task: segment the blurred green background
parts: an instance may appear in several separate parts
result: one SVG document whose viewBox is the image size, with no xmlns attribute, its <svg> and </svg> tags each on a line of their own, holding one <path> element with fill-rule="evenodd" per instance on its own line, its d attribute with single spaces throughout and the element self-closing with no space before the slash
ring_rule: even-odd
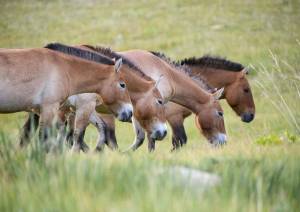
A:
<svg viewBox="0 0 300 212">
<path fill-rule="evenodd" d="M 218 149 L 211 148 L 194 126 L 193 117 L 186 120 L 185 125 L 189 139 L 187 146 L 179 152 L 171 153 L 170 130 L 166 139 L 157 143 L 156 153 L 148 154 L 146 144 L 136 152 L 126 155 L 106 149 L 103 154 L 71 155 L 67 152 L 59 155 L 46 155 L 38 151 L 34 145 L 23 151 L 17 149 L 19 131 L 24 121 L 25 113 L 0 115 L 1 146 L 0 155 L 0 211 L 7 211 L 86 211 L 171 211 L 203 211 L 207 210 L 226 211 L 295 211 L 299 210 L 300 186 L 300 167 L 297 163 L 300 158 L 299 136 L 300 132 L 300 6 L 300 0 L 264 0 L 260 1 L 248 0 L 216 1 L 212 0 L 156 1 L 116 1 L 76 0 L 66 1 L 0 0 L 0 48 L 22 48 L 41 47 L 50 42 L 56 41 L 67 44 L 88 44 L 110 46 L 115 50 L 140 49 L 161 51 L 175 59 L 179 59 L 206 54 L 219 55 L 253 68 L 249 78 L 254 95 L 256 106 L 256 119 L 249 124 L 243 123 L 226 104 L 222 102 L 229 141 L 226 147 Z M 210 171 L 221 176 L 222 184 L 204 193 L 173 183 L 173 176 L 158 177 L 153 174 L 155 167 L 166 167 L 180 165 Z M 131 125 L 117 122 L 117 138 L 122 151 L 135 139 Z M 95 146 L 96 130 L 90 126 L 85 138 L 91 147 Z"/>
</svg>

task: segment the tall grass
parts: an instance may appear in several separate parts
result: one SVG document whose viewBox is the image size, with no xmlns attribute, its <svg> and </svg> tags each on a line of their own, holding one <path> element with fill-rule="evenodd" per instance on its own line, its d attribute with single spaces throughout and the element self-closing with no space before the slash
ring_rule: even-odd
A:
<svg viewBox="0 0 300 212">
<path fill-rule="evenodd" d="M 272 55 L 273 65 L 271 68 L 267 68 L 262 64 L 257 68 L 259 77 L 255 81 L 257 85 L 261 90 L 264 97 L 268 99 L 277 110 L 278 114 L 287 121 L 292 129 L 300 136 L 300 112 L 299 108 L 300 102 L 300 69 L 291 65 L 285 60 L 280 59 L 270 51 L 271 57 Z M 299 43 L 298 53 L 300 56 L 300 44 Z"/>
<path fill-rule="evenodd" d="M 299 47 L 295 42 L 300 36 L 299 20 L 300 16 L 300 5 L 298 0 L 229 1 L 207 0 L 200 1 L 190 0 L 158 1 L 125 1 L 117 0 L 109 1 L 79 0 L 65 1 L 61 0 L 39 1 L 0 0 L 0 47 L 40 47 L 49 42 L 58 41 L 69 44 L 100 44 L 109 45 L 118 50 L 137 48 L 162 51 L 177 59 L 192 56 L 200 56 L 206 53 L 216 54 L 246 65 L 250 63 L 255 71 L 248 76 L 254 96 L 256 107 L 256 118 L 249 125 L 242 122 L 223 101 L 226 125 L 229 141 L 223 148 L 212 149 L 196 129 L 192 117 L 186 120 L 185 125 L 189 141 L 185 148 L 175 153 L 170 153 L 170 133 L 165 140 L 157 143 L 157 150 L 152 154 L 147 154 L 147 144 L 134 153 L 124 154 L 107 150 L 100 154 L 71 154 L 66 148 L 62 152 L 46 154 L 35 138 L 27 148 L 22 150 L 18 148 L 19 127 L 24 123 L 24 113 L 0 115 L 0 211 L 249 211 L 299 211 L 300 187 L 300 145 L 299 138 L 300 104 Z M 157 176 L 157 169 L 167 169 L 174 166 L 183 166 L 208 171 L 220 176 L 222 183 L 205 191 L 197 186 L 191 187 L 176 183 L 175 176 L 165 173 Z M 128 124 L 117 123 L 117 137 L 121 149 L 127 148 L 134 138 L 133 132 Z M 95 144 L 98 131 L 89 127 L 86 133 L 86 140 L 92 148 Z"/>
</svg>

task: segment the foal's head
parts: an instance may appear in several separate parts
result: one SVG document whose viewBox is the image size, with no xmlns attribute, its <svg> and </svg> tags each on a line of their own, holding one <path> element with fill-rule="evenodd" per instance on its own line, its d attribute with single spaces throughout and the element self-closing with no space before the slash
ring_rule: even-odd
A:
<svg viewBox="0 0 300 212">
<path fill-rule="evenodd" d="M 251 90 L 251 88 L 246 77 L 247 72 L 246 68 L 241 71 L 237 73 L 235 78 L 233 82 L 227 86 L 225 87 L 225 91 L 224 95 L 228 103 L 236 113 L 236 114 L 240 116 L 243 122 L 250 122 L 254 119 L 255 111 L 255 106 Z"/>
<path fill-rule="evenodd" d="M 130 121 L 133 113 L 133 109 L 127 88 L 121 73 L 122 59 L 120 59 L 115 62 L 114 69 L 114 71 L 111 71 L 111 73 L 108 79 L 103 82 L 103 84 L 101 92 L 101 97 L 103 101 L 103 102 L 120 121 Z"/>
<path fill-rule="evenodd" d="M 223 116 L 223 111 L 218 100 L 222 95 L 224 89 L 220 89 L 211 95 L 210 98 L 209 102 L 203 106 L 203 107 L 198 114 L 197 113 L 195 118 L 196 124 L 196 126 L 201 130 L 203 134 L 209 141 L 211 143 L 216 145 L 221 144 L 221 145 L 226 143 L 226 133 Z"/>
<path fill-rule="evenodd" d="M 158 82 L 152 84 L 154 85 L 138 99 L 135 105 L 134 113 L 134 117 L 137 119 L 140 124 L 147 132 L 151 137 L 152 138 L 156 140 L 161 140 L 166 136 L 167 132 L 167 128 L 165 122 L 166 122 L 164 106 L 164 102 L 162 97 L 160 93 L 157 88 L 157 86 Z"/>
</svg>

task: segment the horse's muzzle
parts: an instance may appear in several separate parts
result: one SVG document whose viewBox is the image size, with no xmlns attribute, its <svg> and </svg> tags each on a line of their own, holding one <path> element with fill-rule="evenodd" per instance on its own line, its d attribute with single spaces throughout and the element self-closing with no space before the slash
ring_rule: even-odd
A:
<svg viewBox="0 0 300 212">
<path fill-rule="evenodd" d="M 125 122 L 131 122 L 132 115 L 132 111 L 127 111 L 125 112 L 126 111 L 123 112 L 118 116 L 120 121 Z"/>
<path fill-rule="evenodd" d="M 162 123 L 159 123 L 155 125 L 154 129 L 151 134 L 151 138 L 153 138 L 155 140 L 163 140 L 167 134 L 167 129 L 166 125 Z"/>
<path fill-rule="evenodd" d="M 245 112 L 247 113 L 243 113 L 241 117 L 242 121 L 247 123 L 251 122 L 254 118 L 254 114 L 249 112 Z"/>
</svg>

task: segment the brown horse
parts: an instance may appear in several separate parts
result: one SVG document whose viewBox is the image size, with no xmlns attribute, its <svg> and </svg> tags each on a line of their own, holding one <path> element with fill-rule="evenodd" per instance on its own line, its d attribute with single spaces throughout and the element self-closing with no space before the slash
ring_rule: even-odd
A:
<svg viewBox="0 0 300 212">
<path fill-rule="evenodd" d="M 104 102 L 109 105 L 113 113 L 117 115 L 124 112 L 124 105 L 127 114 L 132 113 L 126 105 L 131 103 L 127 90 L 120 85 L 124 83 L 120 75 L 119 70 L 121 66 L 121 61 L 115 63 L 110 59 L 91 52 L 60 44 L 49 44 L 47 48 L 25 49 L 0 49 L 0 77 L 1 81 L 0 88 L 0 113 L 11 113 L 23 111 L 34 112 L 40 114 L 40 118 L 39 122 L 41 129 L 40 136 L 42 140 L 46 139 L 50 128 L 56 116 L 60 105 L 68 96 L 81 93 L 95 92 L 106 97 Z"/>
<path fill-rule="evenodd" d="M 144 73 L 154 79 L 158 79 L 162 74 L 163 77 L 158 87 L 164 99 L 174 102 L 188 108 L 195 113 L 199 117 L 200 127 L 204 135 L 211 143 L 222 144 L 226 142 L 226 137 L 223 116 L 223 112 L 218 101 L 217 101 L 222 95 L 223 90 L 221 89 L 213 94 L 211 94 L 200 86 L 198 85 L 203 83 L 201 82 L 194 82 L 198 79 L 193 79 L 184 71 L 180 71 L 173 65 L 146 51 L 140 50 L 130 50 L 132 51 L 121 52 L 120 54 L 134 62 L 134 63 L 141 68 Z M 149 149 L 154 151 L 155 145 L 154 140 L 148 137 L 149 141 Z M 132 149 L 136 149 L 141 145 L 143 141 L 138 141 L 132 145 Z M 135 132 L 142 132 L 142 129 L 138 127 Z"/>
<path fill-rule="evenodd" d="M 219 57 L 204 56 L 200 58 L 193 58 L 185 59 L 179 62 L 180 64 L 188 67 L 192 76 L 196 77 L 200 77 L 203 81 L 207 82 L 209 87 L 216 88 L 224 87 L 224 94 L 222 95 L 222 99 L 226 99 L 227 102 L 236 113 L 245 122 L 250 122 L 253 120 L 255 112 L 255 107 L 253 97 L 251 92 L 251 88 L 246 77 L 248 72 L 244 66 L 238 63 L 233 62 Z M 192 114 L 187 108 L 171 102 L 166 105 L 166 117 L 172 129 L 173 133 L 172 139 L 173 147 L 177 148 L 186 143 L 187 138 L 183 124 L 185 118 Z M 171 60 L 163 54 L 155 52 L 152 53 L 166 60 Z M 198 125 L 198 117 L 196 117 L 196 122 Z"/>
<path fill-rule="evenodd" d="M 145 75 L 141 70 L 128 60 L 110 49 L 85 45 L 86 46 L 80 46 L 81 49 L 85 49 L 96 52 L 99 54 L 112 58 L 122 59 L 123 65 L 121 68 L 121 72 L 127 87 L 134 109 L 134 115 L 135 119 L 147 132 L 152 138 L 159 140 L 164 138 L 166 134 L 166 128 L 165 121 L 166 123 L 162 98 L 157 88 L 156 89 L 157 83 L 153 80 Z M 98 117 L 95 111 L 95 106 L 97 111 L 102 111 L 103 108 L 96 104 L 96 100 L 93 94 L 80 94 L 68 98 L 67 106 L 74 106 L 76 111 L 75 129 L 71 128 L 71 133 L 80 132 L 80 139 L 78 136 L 74 141 L 78 143 L 77 147 L 81 147 L 82 150 L 87 149 L 87 145 L 83 143 L 83 134 L 90 121 L 98 130 L 100 134 L 103 131 L 101 122 L 101 118 Z M 98 140 L 96 150 L 102 150 L 105 142 L 108 143 L 102 133 Z M 117 149 L 117 144 L 115 141 L 110 143 L 113 149 Z M 27 129 L 31 121 L 27 121 L 23 129 Z M 107 114 L 106 116 L 111 116 L 115 118 L 111 115 Z"/>
<path fill-rule="evenodd" d="M 204 86 L 203 82 L 195 79 L 193 80 L 183 71 L 178 71 L 177 68 L 155 56 L 145 51 L 139 50 L 134 50 L 136 51 L 122 52 L 120 54 L 134 62 L 138 66 L 139 66 L 144 73 L 155 78 L 155 75 L 151 75 L 153 68 L 156 72 L 156 76 L 164 74 L 165 84 L 161 83 L 162 84 L 161 88 L 165 99 L 170 99 L 188 107 L 196 113 L 201 115 L 202 119 L 199 119 L 203 122 L 200 127 L 205 134 L 206 137 L 213 143 L 217 143 L 222 144 L 226 142 L 226 138 L 223 117 L 223 112 L 217 100 L 221 96 L 223 91 L 221 90 L 212 95 L 201 88 Z M 134 124 L 137 135 L 136 141 L 131 148 L 134 149 L 138 148 L 142 143 L 144 139 L 144 132 L 138 122 Z M 114 124 L 114 120 L 110 117 L 105 117 L 104 119 L 107 125 L 109 125 L 110 131 L 105 133 L 115 141 Z M 148 147 L 150 151 L 153 151 L 155 146 L 154 139 L 148 136 L 149 143 Z"/>
</svg>

